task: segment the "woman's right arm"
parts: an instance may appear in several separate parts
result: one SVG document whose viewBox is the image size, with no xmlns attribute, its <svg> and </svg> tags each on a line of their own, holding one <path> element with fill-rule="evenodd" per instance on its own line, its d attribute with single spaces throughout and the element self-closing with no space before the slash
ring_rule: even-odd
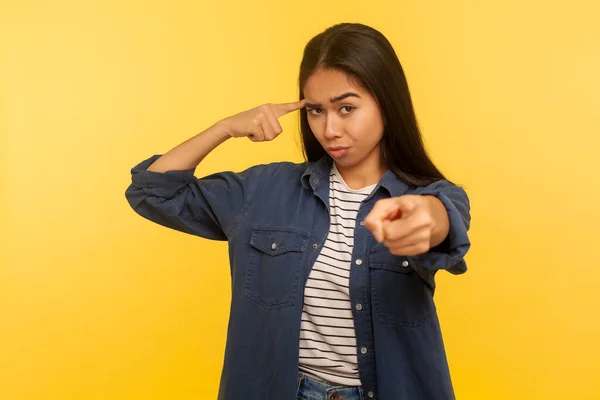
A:
<svg viewBox="0 0 600 400">
<path fill-rule="evenodd" d="M 203 132 L 187 140 L 160 157 L 149 166 L 148 165 L 147 171 L 163 173 L 170 171 L 183 171 L 193 169 L 214 149 L 232 137 L 228 132 L 225 122 L 221 121 Z"/>
<path fill-rule="evenodd" d="M 126 192 L 126 197 L 130 205 L 140 216 L 159 224 L 183 232 L 215 240 L 226 240 L 236 228 L 246 204 L 250 200 L 256 186 L 261 167 L 252 167 L 240 173 L 222 172 L 198 179 L 194 176 L 195 168 L 211 151 L 231 137 L 247 137 L 253 141 L 270 141 L 280 134 L 282 130 L 277 118 L 304 106 L 304 101 L 291 103 L 265 105 L 234 115 L 215 124 L 203 132 L 182 143 L 163 155 L 156 155 L 140 163 L 131 170 L 132 181 Z"/>
<path fill-rule="evenodd" d="M 177 170 L 187 170 L 195 168 L 211 151 L 231 137 L 248 137 L 255 142 L 272 140 L 283 131 L 277 119 L 286 114 L 304 107 L 304 101 L 290 103 L 280 104 L 268 104 L 234 115 L 219 122 L 203 132 L 182 143 L 158 159 L 148 167 L 148 171 L 163 172 Z"/>
</svg>

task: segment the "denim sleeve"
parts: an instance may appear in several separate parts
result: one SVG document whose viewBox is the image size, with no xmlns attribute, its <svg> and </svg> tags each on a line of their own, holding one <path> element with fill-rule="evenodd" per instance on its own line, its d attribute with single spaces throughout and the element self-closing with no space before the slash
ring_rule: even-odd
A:
<svg viewBox="0 0 600 400">
<path fill-rule="evenodd" d="M 131 171 L 131 183 L 125 193 L 126 198 L 133 210 L 144 218 L 166 227 L 190 234 L 213 240 L 226 240 L 232 234 L 242 218 L 254 192 L 260 167 L 253 167 L 240 173 L 222 172 L 210 175 L 199 179 L 194 176 L 195 169 L 180 171 L 155 172 L 146 170 L 161 155 L 155 155 L 134 167 Z"/>
<path fill-rule="evenodd" d="M 470 227 L 470 203 L 467 193 L 461 188 L 456 186 L 445 180 L 441 180 L 425 187 L 419 188 L 415 194 L 434 196 L 439 199 L 447 210 L 450 224 L 449 233 L 445 241 L 428 252 L 417 257 L 417 261 L 425 268 L 434 270 L 443 269 L 455 274 L 460 274 L 466 272 L 467 268 L 464 258 L 470 247 L 470 241 L 468 235 L 468 231 Z"/>
</svg>

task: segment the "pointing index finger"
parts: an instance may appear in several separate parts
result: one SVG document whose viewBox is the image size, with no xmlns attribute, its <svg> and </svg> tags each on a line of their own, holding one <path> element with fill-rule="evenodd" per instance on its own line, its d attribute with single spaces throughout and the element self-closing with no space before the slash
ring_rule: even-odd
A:
<svg viewBox="0 0 600 400">
<path fill-rule="evenodd" d="M 302 108 L 305 106 L 305 99 L 295 102 L 287 103 L 273 104 L 273 111 L 276 118 L 278 118 L 284 115 Z"/>
<path fill-rule="evenodd" d="M 381 200 L 377 202 L 365 220 L 365 223 L 367 227 L 373 234 L 376 240 L 381 243 L 384 239 L 384 222 L 387 220 L 391 221 L 399 217 L 401 213 L 395 199 L 391 199 Z"/>
</svg>

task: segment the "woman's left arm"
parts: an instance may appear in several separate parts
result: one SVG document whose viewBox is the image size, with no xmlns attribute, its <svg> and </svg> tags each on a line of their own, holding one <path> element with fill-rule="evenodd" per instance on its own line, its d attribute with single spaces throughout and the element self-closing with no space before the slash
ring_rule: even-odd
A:
<svg viewBox="0 0 600 400">
<path fill-rule="evenodd" d="M 470 241 L 467 233 L 470 227 L 470 204 L 466 191 L 446 181 L 439 181 L 433 184 L 416 190 L 413 193 L 378 201 L 365 220 L 366 226 L 371 230 L 377 241 L 382 242 L 388 247 L 392 254 L 406 256 L 419 256 L 426 268 L 441 269 L 448 269 L 460 262 L 470 247 Z"/>
</svg>

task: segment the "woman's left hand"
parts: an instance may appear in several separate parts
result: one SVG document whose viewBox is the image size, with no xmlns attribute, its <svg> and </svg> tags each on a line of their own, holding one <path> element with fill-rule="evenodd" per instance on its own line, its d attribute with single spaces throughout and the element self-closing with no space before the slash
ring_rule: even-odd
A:
<svg viewBox="0 0 600 400">
<path fill-rule="evenodd" d="M 381 200 L 377 202 L 372 210 L 365 219 L 365 226 L 371 231 L 378 242 L 383 242 L 393 255 L 412 256 L 425 253 L 443 241 L 448 233 L 449 227 L 448 216 L 443 204 L 435 196 L 413 195 L 403 195 L 403 196 Z"/>
</svg>

